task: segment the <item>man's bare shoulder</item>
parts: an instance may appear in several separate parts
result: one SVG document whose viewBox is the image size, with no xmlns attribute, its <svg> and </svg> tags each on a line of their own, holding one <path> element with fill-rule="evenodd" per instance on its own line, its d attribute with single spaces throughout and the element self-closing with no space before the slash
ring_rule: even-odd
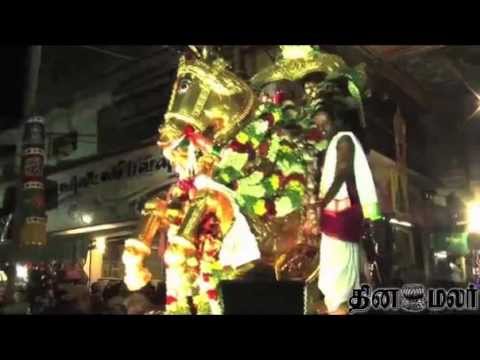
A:
<svg viewBox="0 0 480 360">
<path fill-rule="evenodd" d="M 338 150 L 347 151 L 353 152 L 354 148 L 354 144 L 351 137 L 347 135 L 344 135 L 340 137 L 337 143 L 337 148 Z"/>
</svg>

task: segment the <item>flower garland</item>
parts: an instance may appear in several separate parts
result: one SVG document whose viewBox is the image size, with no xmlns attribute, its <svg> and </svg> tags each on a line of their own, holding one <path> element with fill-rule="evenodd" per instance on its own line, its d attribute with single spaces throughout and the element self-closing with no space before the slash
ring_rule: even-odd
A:
<svg viewBox="0 0 480 360">
<path fill-rule="evenodd" d="M 165 254 L 167 282 L 167 290 L 166 313 L 171 314 L 221 314 L 223 311 L 218 289 L 219 282 L 229 276 L 225 272 L 219 260 L 219 254 L 222 244 L 222 240 L 225 235 L 222 231 L 219 218 L 212 212 L 208 212 L 202 216 L 197 235 L 193 243 L 176 235 L 176 228 L 183 223 L 186 211 L 197 194 L 197 190 L 194 183 L 194 177 L 177 181 L 171 188 L 169 194 L 169 208 L 166 215 L 172 225 L 169 235 L 169 245 Z M 191 296 L 192 302 L 187 301 Z"/>
<path fill-rule="evenodd" d="M 256 111 L 254 120 L 238 133 L 235 137 L 220 154 L 221 159 L 214 174 L 214 179 L 236 191 L 236 199 L 242 209 L 248 214 L 263 217 L 282 217 L 301 207 L 305 189 L 305 180 L 304 176 L 306 164 L 291 135 L 283 129 L 284 126 L 295 121 L 298 114 L 294 110 L 290 101 L 284 101 L 281 95 L 277 94 L 273 101 L 261 104 Z"/>
</svg>

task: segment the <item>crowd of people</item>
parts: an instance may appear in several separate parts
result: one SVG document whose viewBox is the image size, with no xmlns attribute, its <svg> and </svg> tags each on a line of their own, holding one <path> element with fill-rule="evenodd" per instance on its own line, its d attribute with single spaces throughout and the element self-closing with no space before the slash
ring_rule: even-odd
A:
<svg viewBox="0 0 480 360">
<path fill-rule="evenodd" d="M 150 283 L 138 291 L 130 292 L 122 280 L 106 280 L 89 283 L 88 278 L 79 265 L 73 264 L 54 263 L 31 266 L 28 273 L 27 282 L 16 284 L 14 296 L 8 299 L 6 295 L 6 283 L 0 283 L 0 314 L 4 315 L 11 314 L 22 315 L 31 314 L 35 315 L 48 314 L 72 314 L 117 315 L 127 314 L 132 315 L 155 314 L 161 313 L 164 309 L 165 295 L 165 286 L 161 283 L 156 286 Z"/>
</svg>

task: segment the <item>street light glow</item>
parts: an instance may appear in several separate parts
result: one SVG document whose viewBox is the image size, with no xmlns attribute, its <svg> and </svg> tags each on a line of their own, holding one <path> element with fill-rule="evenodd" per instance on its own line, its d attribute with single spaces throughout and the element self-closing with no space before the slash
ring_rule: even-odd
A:
<svg viewBox="0 0 480 360">
<path fill-rule="evenodd" d="M 467 228 L 469 233 L 480 234 L 480 203 L 471 203 L 468 205 L 468 209 L 467 214 L 468 218 L 467 222 L 468 222 Z"/>
<path fill-rule="evenodd" d="M 393 218 L 389 220 L 390 224 L 392 224 L 408 227 L 412 227 L 412 224 L 410 222 L 402 221 L 401 221 Z"/>
<path fill-rule="evenodd" d="M 92 215 L 88 213 L 85 213 L 81 215 L 81 220 L 84 224 L 88 225 L 92 223 L 93 221 L 93 217 Z"/>
<path fill-rule="evenodd" d="M 27 266 L 19 264 L 16 265 L 16 270 L 17 278 L 18 278 L 26 282 L 28 281 L 28 270 Z"/>
<path fill-rule="evenodd" d="M 435 257 L 439 259 L 446 259 L 447 257 L 447 252 L 445 251 L 439 251 L 434 254 Z"/>
</svg>

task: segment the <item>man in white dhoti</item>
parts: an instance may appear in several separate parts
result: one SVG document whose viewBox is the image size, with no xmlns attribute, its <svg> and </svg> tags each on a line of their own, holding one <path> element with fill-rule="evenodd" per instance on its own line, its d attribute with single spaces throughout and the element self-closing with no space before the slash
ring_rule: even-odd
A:
<svg viewBox="0 0 480 360">
<path fill-rule="evenodd" d="M 321 111 L 316 114 L 315 121 L 329 143 L 326 154 L 320 186 L 321 230 L 319 288 L 325 296 L 325 304 L 329 314 L 348 314 L 348 301 L 353 289 L 359 287 L 360 268 L 359 259 L 359 244 L 363 231 L 365 218 L 373 220 L 379 217 L 378 205 L 375 187 L 369 165 L 363 149 L 357 137 L 350 131 L 345 131 L 345 124 L 339 119 L 333 120 L 329 113 Z"/>
</svg>

